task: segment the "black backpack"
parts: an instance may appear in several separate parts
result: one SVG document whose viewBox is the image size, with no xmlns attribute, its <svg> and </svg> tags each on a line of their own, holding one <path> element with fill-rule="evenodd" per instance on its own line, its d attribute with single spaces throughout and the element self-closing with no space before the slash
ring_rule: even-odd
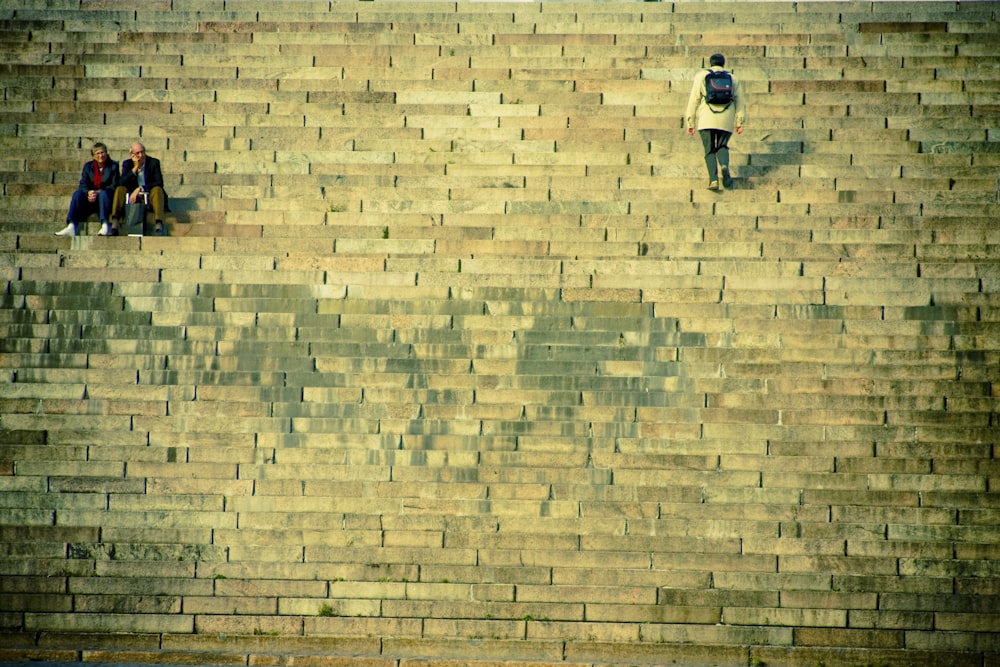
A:
<svg viewBox="0 0 1000 667">
<path fill-rule="evenodd" d="M 733 101 L 733 80 L 731 74 L 723 70 L 718 71 L 714 70 L 709 70 L 705 78 L 705 100 L 707 104 L 728 107 Z"/>
</svg>

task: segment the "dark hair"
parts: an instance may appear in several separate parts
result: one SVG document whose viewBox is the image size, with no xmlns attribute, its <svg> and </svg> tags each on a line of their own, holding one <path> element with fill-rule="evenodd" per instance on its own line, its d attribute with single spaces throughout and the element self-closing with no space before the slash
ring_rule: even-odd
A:
<svg viewBox="0 0 1000 667">
<path fill-rule="evenodd" d="M 711 56 L 709 61 L 711 66 L 725 66 L 725 58 L 723 54 L 717 53 Z"/>
</svg>

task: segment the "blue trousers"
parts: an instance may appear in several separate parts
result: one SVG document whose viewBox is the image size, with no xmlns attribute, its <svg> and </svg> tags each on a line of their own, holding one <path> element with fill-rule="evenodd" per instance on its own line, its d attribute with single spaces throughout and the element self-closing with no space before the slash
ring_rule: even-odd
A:
<svg viewBox="0 0 1000 667">
<path fill-rule="evenodd" d="M 67 223 L 77 223 L 85 221 L 90 214 L 97 212 L 101 222 L 108 222 L 111 217 L 113 200 L 111 191 L 102 188 L 98 193 L 97 202 L 88 201 L 87 192 L 83 190 L 78 190 L 73 193 L 67 217 Z"/>
</svg>

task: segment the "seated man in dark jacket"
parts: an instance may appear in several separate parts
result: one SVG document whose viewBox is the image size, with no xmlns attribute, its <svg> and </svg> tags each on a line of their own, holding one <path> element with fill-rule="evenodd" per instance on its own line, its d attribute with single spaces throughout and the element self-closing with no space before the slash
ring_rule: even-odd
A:
<svg viewBox="0 0 1000 667">
<path fill-rule="evenodd" d="M 112 211 L 112 195 L 119 183 L 119 164 L 111 160 L 109 156 L 107 146 L 99 142 L 94 144 L 91 150 L 93 159 L 84 164 L 79 184 L 71 199 L 65 227 L 55 234 L 62 236 L 75 236 L 77 232 L 77 224 L 86 220 L 91 213 L 98 213 L 102 224 L 100 235 L 107 236 L 112 232 L 108 221 Z"/>
<path fill-rule="evenodd" d="M 147 155 L 143 144 L 136 142 L 131 145 L 131 157 L 121 163 L 121 181 L 115 192 L 112 235 L 117 235 L 120 222 L 124 215 L 126 203 L 147 203 L 153 208 L 155 224 L 155 234 L 162 234 L 164 213 L 167 208 L 167 196 L 164 190 L 164 183 L 159 160 Z"/>
</svg>

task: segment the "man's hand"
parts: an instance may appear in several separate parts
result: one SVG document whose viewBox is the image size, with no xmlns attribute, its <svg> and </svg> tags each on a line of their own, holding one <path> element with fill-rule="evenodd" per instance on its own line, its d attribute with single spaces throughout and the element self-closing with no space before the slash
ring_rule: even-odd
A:
<svg viewBox="0 0 1000 667">
<path fill-rule="evenodd" d="M 695 128 L 693 127 L 688 127 L 687 130 L 688 135 L 693 136 L 695 132 Z"/>
<path fill-rule="evenodd" d="M 742 134 L 743 130 L 743 125 L 742 127 L 741 125 L 736 127 L 736 133 L 738 134 Z"/>
<path fill-rule="evenodd" d="M 137 202 L 142 191 L 141 188 L 136 188 L 129 196 L 129 203 L 133 204 L 137 203 Z"/>
</svg>

